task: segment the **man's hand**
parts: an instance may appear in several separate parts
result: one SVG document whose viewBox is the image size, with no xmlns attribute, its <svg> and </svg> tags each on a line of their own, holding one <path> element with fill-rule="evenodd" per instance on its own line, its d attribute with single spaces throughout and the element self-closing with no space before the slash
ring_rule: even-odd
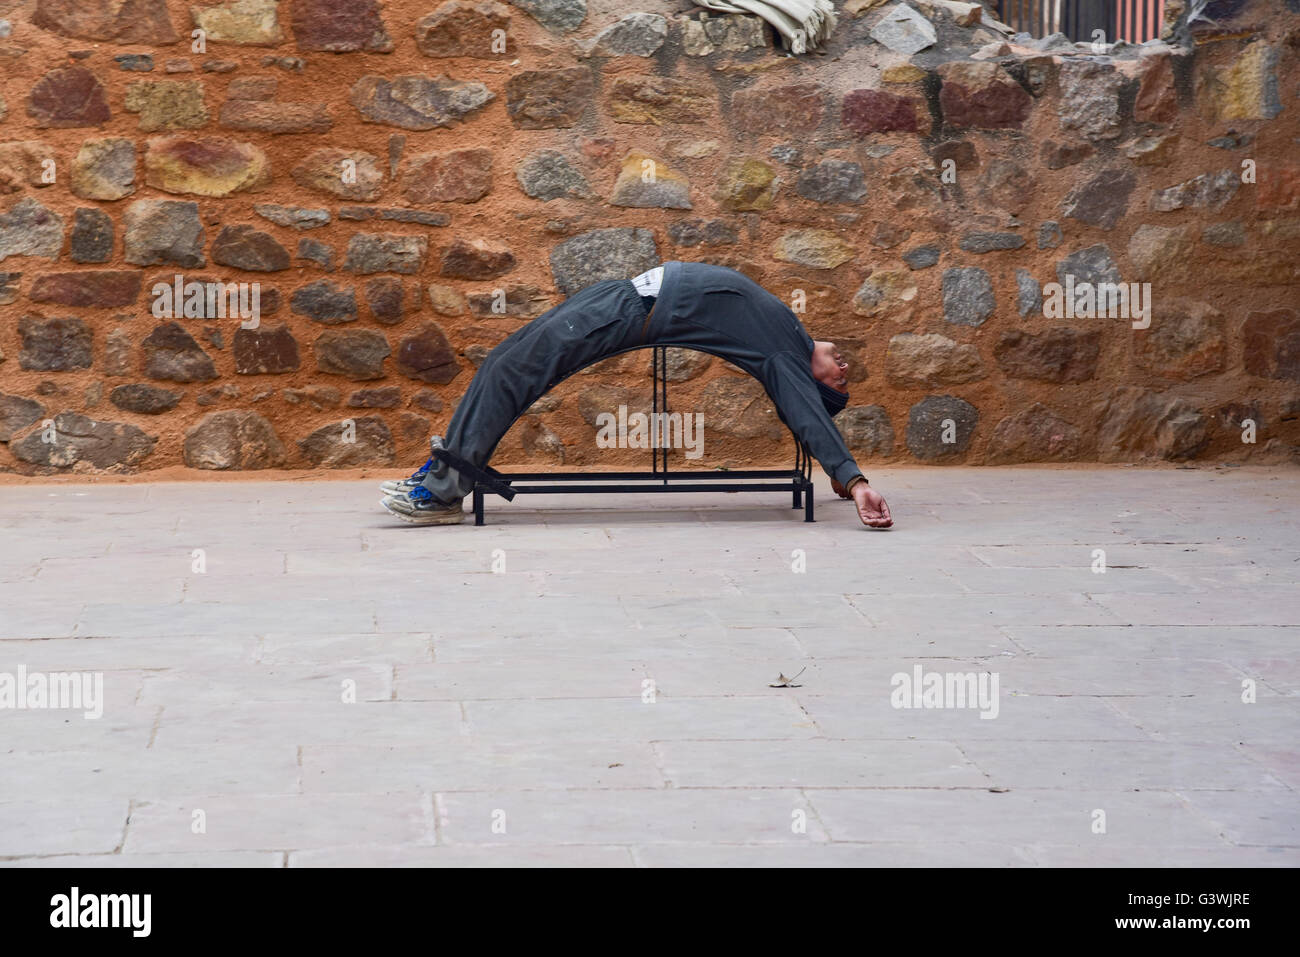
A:
<svg viewBox="0 0 1300 957">
<path fill-rule="evenodd" d="M 888 528 L 892 526 L 892 520 L 887 504 L 882 496 L 872 488 L 864 481 L 855 484 L 852 490 L 852 496 L 855 502 L 860 519 L 867 526 L 877 528 Z"/>
<path fill-rule="evenodd" d="M 839 497 L 843 499 L 853 498 L 839 482 L 832 478 L 831 481 L 831 487 L 833 492 Z"/>
</svg>

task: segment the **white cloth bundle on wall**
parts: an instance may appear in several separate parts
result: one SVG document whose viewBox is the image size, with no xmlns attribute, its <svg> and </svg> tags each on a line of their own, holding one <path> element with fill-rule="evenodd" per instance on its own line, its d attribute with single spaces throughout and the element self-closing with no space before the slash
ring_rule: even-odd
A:
<svg viewBox="0 0 1300 957">
<path fill-rule="evenodd" d="M 658 297 L 661 288 L 664 272 L 664 267 L 660 266 L 635 277 L 632 280 L 639 294 L 644 297 Z"/>
<path fill-rule="evenodd" d="M 794 53 L 803 53 L 821 46 L 829 37 L 837 22 L 830 0 L 693 0 L 697 5 L 716 12 L 753 14 L 768 22 L 782 36 L 785 46 Z"/>
</svg>

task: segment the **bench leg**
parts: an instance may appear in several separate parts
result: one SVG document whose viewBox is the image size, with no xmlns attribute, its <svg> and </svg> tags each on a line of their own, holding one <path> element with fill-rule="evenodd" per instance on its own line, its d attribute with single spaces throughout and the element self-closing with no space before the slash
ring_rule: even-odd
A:
<svg viewBox="0 0 1300 957">
<path fill-rule="evenodd" d="M 474 523 L 477 527 L 485 525 L 484 510 L 484 493 L 476 486 L 473 493 L 473 499 Z"/>
<path fill-rule="evenodd" d="M 793 489 L 792 498 L 792 509 L 798 509 L 802 505 L 801 496 L 801 484 L 796 483 Z"/>
<path fill-rule="evenodd" d="M 814 498 L 812 485 L 809 483 L 804 490 L 805 508 L 805 522 L 814 522 Z"/>
</svg>

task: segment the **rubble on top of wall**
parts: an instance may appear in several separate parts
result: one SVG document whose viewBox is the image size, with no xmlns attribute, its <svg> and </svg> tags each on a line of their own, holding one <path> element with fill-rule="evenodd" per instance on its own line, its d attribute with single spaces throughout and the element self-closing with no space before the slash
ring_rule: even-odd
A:
<svg viewBox="0 0 1300 957">
<path fill-rule="evenodd" d="M 1173 48 L 1159 38 L 1136 44 L 1121 40 L 1112 43 L 1071 41 L 1064 33 L 1054 33 L 1040 39 L 1015 29 L 995 18 L 985 5 L 954 0 L 849 0 L 842 9 L 849 18 L 866 22 L 870 39 L 889 50 L 909 57 L 925 50 L 929 66 L 964 56 L 966 50 L 973 50 L 969 57 L 981 60 L 1005 56 L 1033 57 L 1045 54 L 1061 57 L 1104 56 L 1135 59 L 1156 52 L 1171 52 Z M 1212 8 L 1216 0 L 1203 0 Z"/>
<path fill-rule="evenodd" d="M 1134 61 L 1175 50 L 1220 36 L 1241 35 L 1243 0 L 1166 0 L 1167 22 L 1164 36 L 1140 43 L 1071 41 L 1063 32 L 1037 38 L 996 19 L 991 4 L 961 0 L 846 0 L 838 10 L 838 24 L 827 46 L 811 54 L 786 53 L 769 64 L 761 52 L 782 53 L 770 26 L 756 14 L 714 12 L 700 7 L 668 16 L 644 11 L 631 12 L 603 26 L 597 33 L 570 41 L 580 58 L 673 56 L 678 50 L 688 58 L 711 58 L 719 69 L 751 71 L 793 58 L 837 57 L 852 48 L 874 48 L 885 58 L 916 58 L 916 66 L 930 71 L 951 60 L 1042 57 L 1069 58 L 1103 57 Z M 1247 33 L 1261 27 L 1245 25 Z"/>
</svg>

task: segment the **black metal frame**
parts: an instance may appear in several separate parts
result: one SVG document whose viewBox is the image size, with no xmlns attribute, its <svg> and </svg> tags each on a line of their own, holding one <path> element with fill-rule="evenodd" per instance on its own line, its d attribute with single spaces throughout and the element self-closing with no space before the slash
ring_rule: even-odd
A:
<svg viewBox="0 0 1300 957">
<path fill-rule="evenodd" d="M 1127 3 L 1134 10 L 1150 11 L 1149 17 L 1154 18 L 1155 6 L 1147 0 L 1061 0 L 1060 23 L 1052 23 L 1048 8 L 1052 0 L 997 0 L 998 19 L 1014 29 L 1030 33 L 1041 40 L 1055 29 L 1067 35 L 1072 42 L 1091 42 L 1093 30 L 1102 29 L 1106 42 L 1114 42 L 1118 37 L 1116 28 L 1117 2 Z M 1159 35 L 1158 26 L 1154 35 Z"/>
<path fill-rule="evenodd" d="M 485 524 L 484 497 L 491 492 L 511 502 L 517 493 L 534 494 L 671 492 L 723 492 L 788 491 L 792 493 L 792 509 L 804 508 L 804 522 L 815 522 L 811 456 L 806 445 L 795 437 L 796 457 L 793 469 L 741 470 L 723 472 L 729 481 L 716 481 L 720 473 L 715 471 L 669 471 L 668 448 L 652 447 L 652 471 L 586 472 L 539 472 L 502 473 L 488 466 L 476 467 L 447 449 L 434 449 L 431 455 L 462 474 L 474 479 L 473 506 L 476 527 Z M 654 382 L 652 413 L 667 412 L 667 346 L 653 346 L 652 371 Z"/>
</svg>

